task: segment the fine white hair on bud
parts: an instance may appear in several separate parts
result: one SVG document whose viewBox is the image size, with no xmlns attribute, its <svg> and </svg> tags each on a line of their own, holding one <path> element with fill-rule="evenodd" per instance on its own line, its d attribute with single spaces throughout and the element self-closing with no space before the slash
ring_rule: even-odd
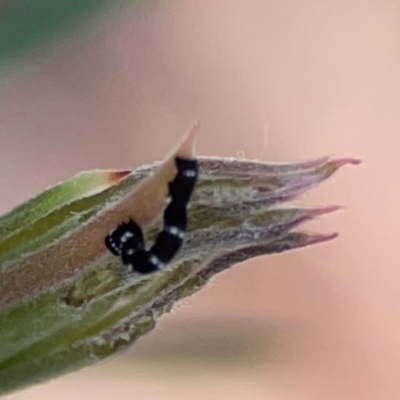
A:
<svg viewBox="0 0 400 400">
<path fill-rule="evenodd" d="M 154 327 L 157 319 L 177 302 L 199 290 L 216 274 L 242 261 L 259 256 L 286 251 L 334 239 L 336 234 L 314 234 L 296 230 L 301 224 L 337 210 L 336 206 L 313 208 L 294 207 L 290 202 L 328 178 L 344 164 L 357 164 L 359 160 L 322 158 L 305 162 L 273 163 L 233 159 L 198 157 L 199 177 L 187 206 L 185 232 L 176 224 L 162 223 L 168 195 L 176 202 L 176 195 L 169 195 L 168 184 L 176 177 L 175 157 L 194 159 L 194 140 L 199 128 L 197 123 L 184 138 L 175 152 L 163 162 L 131 171 L 95 171 L 79 175 L 44 192 L 0 218 L 0 395 L 93 363 L 126 348 Z M 146 276 L 133 271 L 121 262 L 119 255 L 122 245 L 143 234 L 143 240 L 153 243 L 163 226 L 170 241 L 162 241 L 161 245 L 170 246 L 173 240 L 183 242 L 171 261 L 164 263 L 159 258 L 165 252 L 150 253 L 151 261 L 160 270 Z M 141 230 L 116 228 L 131 218 Z M 117 232 L 109 243 L 111 251 L 105 246 L 105 238 L 111 232 Z M 181 179 L 193 179 L 193 173 L 188 168 Z M 134 252 L 143 247 L 130 246 L 129 250 Z"/>
</svg>

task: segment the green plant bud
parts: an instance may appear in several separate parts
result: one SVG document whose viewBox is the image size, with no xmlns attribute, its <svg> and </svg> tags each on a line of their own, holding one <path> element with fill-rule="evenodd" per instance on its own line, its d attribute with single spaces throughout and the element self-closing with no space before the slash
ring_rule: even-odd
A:
<svg viewBox="0 0 400 400">
<path fill-rule="evenodd" d="M 174 156 L 194 158 L 194 141 L 199 127 L 195 125 L 173 154 L 163 162 L 133 171 L 96 171 L 83 173 L 36 196 L 0 219 L 0 393 L 4 394 L 91 364 L 122 351 L 154 327 L 158 317 L 172 308 L 175 303 L 201 289 L 213 276 L 235 264 L 254 257 L 285 251 L 333 239 L 337 234 L 322 235 L 297 231 L 298 226 L 321 215 L 337 210 L 336 206 L 311 209 L 291 206 L 289 202 L 328 178 L 343 165 L 359 163 L 354 159 L 321 159 L 296 163 L 276 163 L 216 158 L 199 158 L 200 176 L 188 208 L 188 226 L 183 246 L 171 263 L 158 272 L 146 275 L 133 273 L 106 249 L 104 237 L 121 222 L 132 218 L 143 228 L 147 241 L 153 241 L 158 232 L 168 190 L 168 184 L 175 176 Z"/>
</svg>

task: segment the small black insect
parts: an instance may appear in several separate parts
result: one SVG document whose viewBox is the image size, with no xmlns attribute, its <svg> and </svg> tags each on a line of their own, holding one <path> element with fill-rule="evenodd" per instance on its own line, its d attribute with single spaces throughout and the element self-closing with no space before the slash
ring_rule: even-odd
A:
<svg viewBox="0 0 400 400">
<path fill-rule="evenodd" d="M 158 235 L 154 244 L 149 250 L 146 250 L 142 231 L 138 224 L 131 219 L 126 223 L 121 224 L 105 238 L 105 244 L 112 254 L 120 256 L 124 264 L 130 266 L 132 270 L 144 274 L 154 272 L 162 268 L 172 260 L 182 245 L 187 224 L 187 206 L 198 178 L 198 164 L 196 159 L 183 159 L 176 156 L 175 161 L 177 169 L 177 173 L 173 181 L 169 182 L 168 204 L 164 212 L 163 218 L 164 222 L 162 231 Z"/>
</svg>

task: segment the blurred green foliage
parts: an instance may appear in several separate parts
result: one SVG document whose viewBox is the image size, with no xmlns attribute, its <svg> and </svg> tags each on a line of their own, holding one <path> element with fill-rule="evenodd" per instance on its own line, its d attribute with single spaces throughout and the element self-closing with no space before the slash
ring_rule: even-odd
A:
<svg viewBox="0 0 400 400">
<path fill-rule="evenodd" d="M 18 57 L 27 55 L 33 50 L 46 45 L 53 45 L 62 37 L 72 32 L 78 27 L 87 28 L 95 17 L 130 4 L 144 2 L 139 0 L 0 0 L 0 64 L 12 61 Z"/>
</svg>

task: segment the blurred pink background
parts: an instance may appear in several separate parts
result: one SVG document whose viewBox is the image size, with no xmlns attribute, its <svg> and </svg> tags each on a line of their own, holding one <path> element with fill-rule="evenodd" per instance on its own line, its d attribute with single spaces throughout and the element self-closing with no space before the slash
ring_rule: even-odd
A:
<svg viewBox="0 0 400 400">
<path fill-rule="evenodd" d="M 61 43 L 56 55 L 44 60 L 32 60 L 4 86 L 0 100 L 0 185 L 3 189 L 0 204 L 3 212 L 49 185 L 84 169 L 136 166 L 161 158 L 195 117 L 203 121 L 198 153 L 284 161 L 313 158 L 328 154 L 362 158 L 362 166 L 344 169 L 327 183 L 301 200 L 308 205 L 343 204 L 347 209 L 306 227 L 321 232 L 340 231 L 340 237 L 332 242 L 241 264 L 215 279 L 207 288 L 187 300 L 178 310 L 162 318 L 154 332 L 142 339 L 129 354 L 7 397 L 14 400 L 35 399 L 210 399 L 305 399 L 309 400 L 400 399 L 400 273 L 399 269 L 400 205 L 400 8 L 398 2 L 386 0 L 347 1 L 207 0 L 157 1 L 139 11 L 133 7 L 112 20 L 97 20 L 97 29 L 80 42 Z"/>
</svg>

